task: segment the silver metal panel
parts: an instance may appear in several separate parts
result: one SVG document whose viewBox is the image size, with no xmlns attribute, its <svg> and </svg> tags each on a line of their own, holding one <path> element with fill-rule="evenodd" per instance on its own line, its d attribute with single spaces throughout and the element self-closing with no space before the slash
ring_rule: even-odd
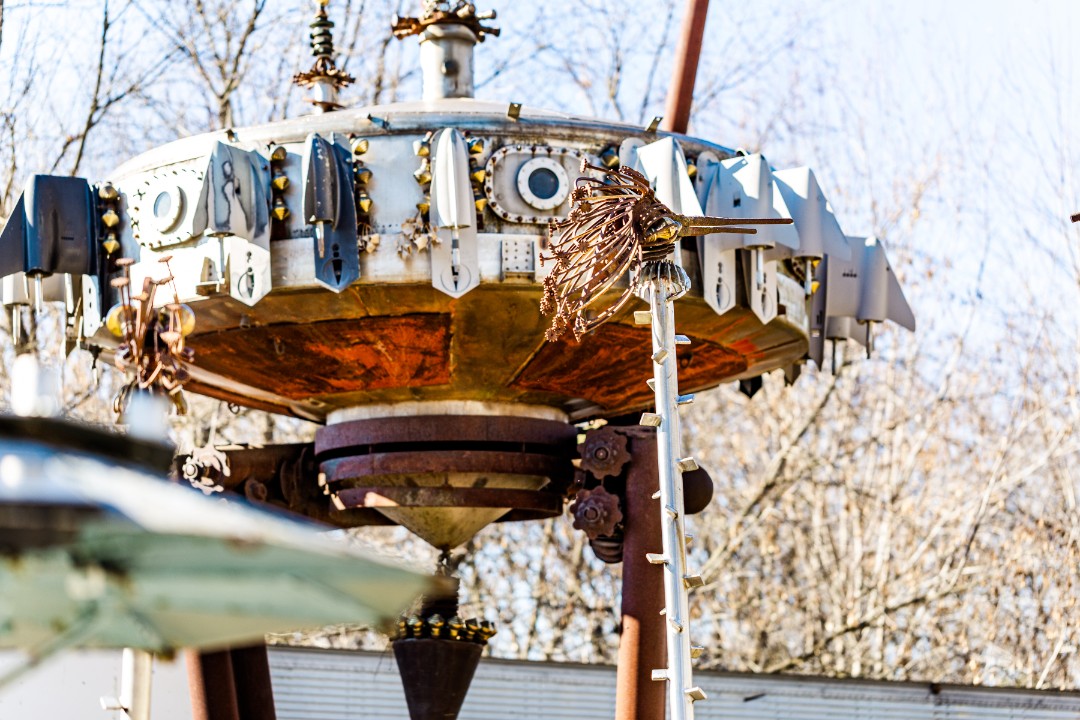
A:
<svg viewBox="0 0 1080 720">
<path fill-rule="evenodd" d="M 710 697 L 694 707 L 697 720 L 942 720 L 1074 720 L 1080 713 L 1080 694 L 945 686 L 932 691 L 928 684 L 875 682 L 729 674 L 699 671 L 694 678 Z M 269 655 L 279 720 L 403 720 L 408 717 L 403 694 L 392 652 L 380 653 L 284 648 L 272 648 Z M 611 667 L 483 659 L 458 720 L 601 720 L 612 716 L 615 698 L 615 669 Z"/>
</svg>

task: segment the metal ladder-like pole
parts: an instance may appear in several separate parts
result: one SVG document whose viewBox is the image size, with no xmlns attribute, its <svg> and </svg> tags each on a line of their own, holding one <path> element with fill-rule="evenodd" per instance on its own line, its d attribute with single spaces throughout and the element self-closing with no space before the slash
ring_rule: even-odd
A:
<svg viewBox="0 0 1080 720">
<path fill-rule="evenodd" d="M 651 312 L 635 314 L 635 321 L 651 324 L 654 377 L 651 384 L 655 393 L 656 412 L 642 414 L 641 425 L 656 427 L 659 473 L 659 489 L 655 496 L 661 504 L 662 552 L 647 555 L 649 562 L 664 565 L 664 574 L 667 668 L 653 669 L 652 680 L 667 682 L 668 720 L 693 720 L 695 702 L 706 698 L 705 693 L 692 680 L 692 658 L 699 656 L 701 649 L 691 645 L 689 634 L 689 607 L 688 590 L 703 584 L 700 576 L 688 574 L 686 558 L 687 540 L 684 529 L 684 504 L 682 474 L 698 467 L 693 457 L 681 457 L 681 439 L 678 407 L 692 401 L 692 396 L 678 396 L 676 344 L 689 344 L 689 338 L 674 333 L 674 300 L 687 292 L 691 283 L 682 268 L 669 261 L 647 263 L 638 282 L 639 294 L 650 303 Z"/>
</svg>

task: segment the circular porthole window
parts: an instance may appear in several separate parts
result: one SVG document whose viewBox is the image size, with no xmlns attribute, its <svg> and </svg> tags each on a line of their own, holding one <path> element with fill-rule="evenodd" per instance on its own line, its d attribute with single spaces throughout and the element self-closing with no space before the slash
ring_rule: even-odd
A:
<svg viewBox="0 0 1080 720">
<path fill-rule="evenodd" d="M 528 205 L 538 210 L 552 210 L 566 201 L 570 191 L 570 180 L 562 164 L 548 157 L 534 157 L 521 165 L 517 175 L 517 185 L 519 193 Z"/>
<path fill-rule="evenodd" d="M 152 207 L 153 221 L 154 228 L 159 232 L 165 233 L 174 229 L 178 224 L 184 213 L 185 208 L 184 193 L 180 187 L 160 187 L 155 194 Z"/>
</svg>

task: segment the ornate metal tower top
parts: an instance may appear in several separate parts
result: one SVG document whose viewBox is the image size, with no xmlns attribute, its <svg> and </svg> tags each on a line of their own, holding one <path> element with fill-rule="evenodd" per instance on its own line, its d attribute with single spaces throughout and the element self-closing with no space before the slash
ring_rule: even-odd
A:
<svg viewBox="0 0 1080 720">
<path fill-rule="evenodd" d="M 328 17 L 326 9 L 330 0 L 317 0 L 318 9 L 314 19 L 310 26 L 310 47 L 316 63 L 306 72 L 296 74 L 293 79 L 294 84 L 313 89 L 316 96 L 310 100 L 322 113 L 342 107 L 337 101 L 337 91 L 353 83 L 356 79 L 335 65 L 332 29 L 335 25 Z"/>
<path fill-rule="evenodd" d="M 392 26 L 395 37 L 401 39 L 414 35 L 420 35 L 421 63 L 423 78 L 423 97 L 425 101 L 449 98 L 470 98 L 474 96 L 473 50 L 476 43 L 481 42 L 489 35 L 498 36 L 501 29 L 486 25 L 482 22 L 495 19 L 495 10 L 477 13 L 474 3 L 445 0 L 425 0 L 421 17 L 393 17 Z"/>
</svg>

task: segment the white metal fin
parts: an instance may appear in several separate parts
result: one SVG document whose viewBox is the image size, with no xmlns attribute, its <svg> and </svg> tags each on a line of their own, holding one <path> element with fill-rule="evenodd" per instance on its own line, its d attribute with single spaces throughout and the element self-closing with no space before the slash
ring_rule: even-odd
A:
<svg viewBox="0 0 1080 720">
<path fill-rule="evenodd" d="M 636 153 L 641 172 L 646 176 L 652 185 L 658 199 L 677 213 L 692 216 L 703 215 L 701 206 L 688 173 L 686 161 L 680 146 L 673 137 L 667 137 L 638 148 Z"/>
<path fill-rule="evenodd" d="M 360 278 L 359 252 L 357 241 L 356 202 L 350 150 L 333 134 L 328 140 L 317 134 L 310 134 L 307 139 L 303 161 L 304 175 L 303 213 L 305 222 L 314 226 L 313 250 L 316 281 L 331 290 L 340 293 Z"/>
<path fill-rule="evenodd" d="M 915 331 L 915 318 L 888 259 L 886 251 L 881 241 L 872 237 L 863 239 L 859 238 L 848 238 L 853 247 L 860 246 L 862 255 L 861 266 L 861 283 L 858 306 L 855 315 L 858 322 L 881 322 L 891 320 L 911 331 Z"/>
<path fill-rule="evenodd" d="M 799 249 L 794 253 L 795 257 L 820 259 L 826 255 L 834 256 L 842 260 L 849 260 L 851 255 L 838 222 L 824 197 L 813 171 L 806 166 L 772 173 L 774 178 L 794 222 L 799 238 Z"/>
<path fill-rule="evenodd" d="M 103 318 L 101 304 L 101 295 L 98 277 L 91 275 L 83 275 L 82 280 L 81 294 L 82 332 L 84 337 L 92 337 L 103 324 Z"/>
<path fill-rule="evenodd" d="M 440 241 L 431 247 L 432 283 L 435 288 L 453 297 L 459 297 L 477 286 L 480 280 L 478 244 L 476 233 L 476 211 L 469 171 L 468 149 L 463 135 L 457 129 L 445 128 L 436 133 L 431 142 L 431 201 L 430 218 Z"/>
<path fill-rule="evenodd" d="M 731 234 L 713 234 L 700 237 L 698 241 L 698 252 L 701 264 L 702 286 L 703 297 L 716 313 L 721 315 L 732 309 L 736 303 L 736 281 L 737 261 L 734 247 L 741 246 L 740 236 Z M 704 214 L 712 216 L 725 216 L 725 207 L 732 204 L 730 200 L 725 202 L 720 188 L 721 174 L 724 170 L 718 158 L 710 153 L 703 153 L 698 158 L 698 173 L 697 180 L 699 195 L 706 206 Z"/>
<path fill-rule="evenodd" d="M 270 225 L 269 218 L 268 165 L 260 155 L 218 141 L 210 156 L 201 193 L 194 215 L 194 231 L 228 239 L 224 243 L 229 271 L 229 291 L 231 296 L 248 305 L 254 305 L 271 290 L 271 279 L 269 255 Z"/>
<path fill-rule="evenodd" d="M 752 250 L 746 252 L 743 257 L 743 275 L 751 309 L 763 324 L 767 324 L 777 317 L 779 304 L 778 297 L 777 262 L 773 260 L 768 260 L 765 252 L 761 250 Z"/>
</svg>

